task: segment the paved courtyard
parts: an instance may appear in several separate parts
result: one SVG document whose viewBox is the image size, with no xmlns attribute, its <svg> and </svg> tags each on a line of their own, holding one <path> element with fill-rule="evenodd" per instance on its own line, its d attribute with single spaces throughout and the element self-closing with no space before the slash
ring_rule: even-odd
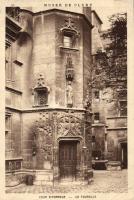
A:
<svg viewBox="0 0 134 200">
<path fill-rule="evenodd" d="M 57 183 L 54 187 L 49 185 L 47 186 L 43 185 L 39 186 L 34 185 L 32 186 L 28 186 L 24 184 L 19 185 L 15 187 L 7 187 L 6 189 L 6 193 L 50 193 L 94 193 L 105 193 L 109 192 L 120 193 L 126 193 L 127 191 L 128 182 L 127 181 L 127 170 L 123 170 L 121 171 L 94 171 L 94 181 L 92 182 L 88 185 L 84 185 L 83 183 L 77 182 L 72 182 L 68 184 L 68 181 L 66 184 L 66 182 L 58 184 Z"/>
</svg>

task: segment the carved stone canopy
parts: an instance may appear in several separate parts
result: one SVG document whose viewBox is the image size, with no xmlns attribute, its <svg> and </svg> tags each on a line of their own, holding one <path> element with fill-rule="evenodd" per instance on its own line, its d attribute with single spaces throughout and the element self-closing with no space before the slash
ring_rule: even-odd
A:
<svg viewBox="0 0 134 200">
<path fill-rule="evenodd" d="M 65 23 L 60 30 L 62 33 L 67 33 L 73 36 L 74 34 L 75 38 L 77 36 L 79 36 L 79 32 L 78 31 L 74 25 L 74 23 L 71 19 L 71 17 L 69 17 L 66 21 L 65 19 Z"/>
<path fill-rule="evenodd" d="M 48 93 L 50 90 L 50 89 L 45 83 L 45 79 L 42 74 L 39 74 L 39 75 L 36 81 L 36 86 L 35 84 L 34 90 L 46 90 Z"/>
</svg>

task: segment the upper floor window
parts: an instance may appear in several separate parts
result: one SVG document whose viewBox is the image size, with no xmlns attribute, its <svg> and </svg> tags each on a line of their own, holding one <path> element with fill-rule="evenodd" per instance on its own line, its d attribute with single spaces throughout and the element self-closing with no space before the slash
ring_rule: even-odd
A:
<svg viewBox="0 0 134 200">
<path fill-rule="evenodd" d="M 94 113 L 94 122 L 97 123 L 98 123 L 100 119 L 100 115 L 99 112 L 95 112 L 97 113 Z"/>
<path fill-rule="evenodd" d="M 94 135 L 92 137 L 92 143 L 95 143 L 96 139 Z"/>
<path fill-rule="evenodd" d="M 6 81 L 11 81 L 12 79 L 12 68 L 11 55 L 11 51 L 12 51 L 11 47 L 9 47 L 6 49 L 5 62 L 5 71 Z"/>
<path fill-rule="evenodd" d="M 127 116 L 127 101 L 123 100 L 125 101 L 121 101 L 119 102 L 120 106 L 120 116 Z"/>
<path fill-rule="evenodd" d="M 64 47 L 71 48 L 73 47 L 73 37 L 69 34 L 66 33 L 65 35 L 64 33 L 63 40 Z"/>
<path fill-rule="evenodd" d="M 5 69 L 6 81 L 11 81 L 12 79 L 12 64 L 7 60 L 5 60 Z"/>
<path fill-rule="evenodd" d="M 7 113 L 5 117 L 5 131 L 6 133 L 11 132 L 11 114 L 9 113 Z"/>
<path fill-rule="evenodd" d="M 73 49 L 77 50 L 76 43 L 78 46 L 77 38 L 79 37 L 79 33 L 76 27 L 75 28 L 75 23 L 69 16 L 69 18 L 65 20 L 65 24 L 60 28 L 60 31 L 62 35 L 62 39 L 63 39 L 62 41 L 63 43 L 61 47 L 64 48 L 71 48 L 73 51 Z"/>
<path fill-rule="evenodd" d="M 100 94 L 98 90 L 97 89 L 94 93 L 94 95 L 95 99 L 99 99 L 100 98 Z"/>
</svg>

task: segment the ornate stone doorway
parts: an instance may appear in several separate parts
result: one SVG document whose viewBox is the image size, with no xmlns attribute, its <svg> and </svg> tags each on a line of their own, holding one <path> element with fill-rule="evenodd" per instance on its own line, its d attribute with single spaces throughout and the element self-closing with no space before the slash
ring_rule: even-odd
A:
<svg viewBox="0 0 134 200">
<path fill-rule="evenodd" d="M 78 151 L 78 146 L 79 142 L 74 140 L 72 141 L 67 140 L 63 140 L 59 142 L 59 164 L 60 178 L 63 179 L 75 179 L 76 177 L 77 168 L 78 160 L 78 155 L 77 157 Z"/>
</svg>

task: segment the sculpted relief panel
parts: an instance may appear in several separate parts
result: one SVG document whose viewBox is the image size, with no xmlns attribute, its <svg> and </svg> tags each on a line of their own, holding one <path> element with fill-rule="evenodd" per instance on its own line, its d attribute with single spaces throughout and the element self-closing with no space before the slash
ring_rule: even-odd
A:
<svg viewBox="0 0 134 200">
<path fill-rule="evenodd" d="M 40 117 L 38 121 L 36 121 L 35 129 L 34 133 L 34 143 L 36 147 L 37 155 L 36 153 L 37 165 L 39 169 L 51 169 L 52 165 L 52 145 L 53 141 L 52 136 L 52 127 L 50 118 L 49 113 L 44 113 L 46 114 L 40 113 Z"/>
<path fill-rule="evenodd" d="M 67 114 L 63 113 L 65 114 L 59 114 L 57 117 L 57 137 L 83 137 L 83 123 L 82 119 L 81 119 L 76 116 L 72 114 Z"/>
<path fill-rule="evenodd" d="M 33 143 L 33 152 L 35 151 L 36 164 L 36 168 L 41 169 L 52 169 L 53 157 L 53 147 L 56 148 L 58 143 L 57 144 L 57 139 L 61 137 L 67 138 L 70 137 L 74 138 L 74 137 L 78 138 L 78 137 L 83 139 L 85 137 L 84 134 L 84 118 L 83 113 L 75 113 L 71 111 L 61 111 L 59 112 L 52 112 L 40 113 L 39 119 L 36 122 L 34 126 Z M 55 153 L 54 157 L 57 154 Z"/>
</svg>

